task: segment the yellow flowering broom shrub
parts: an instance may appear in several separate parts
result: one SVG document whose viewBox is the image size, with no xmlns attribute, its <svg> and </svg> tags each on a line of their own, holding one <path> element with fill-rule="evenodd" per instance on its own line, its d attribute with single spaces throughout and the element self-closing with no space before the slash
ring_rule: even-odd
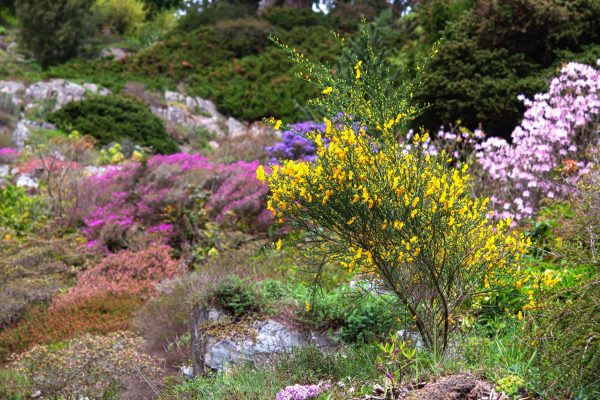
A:
<svg viewBox="0 0 600 400">
<path fill-rule="evenodd" d="M 443 352 L 447 347 L 449 334 L 473 297 L 509 282 L 518 274 L 517 263 L 529 244 L 523 234 L 509 232 L 510 220 L 495 224 L 487 218 L 489 199 L 474 199 L 469 190 L 469 177 L 466 166 L 456 170 L 446 154 L 434 156 L 425 153 L 422 145 L 427 136 L 416 135 L 411 146 L 400 144 L 391 130 L 384 128 L 377 142 L 362 129 L 326 121 L 324 137 L 316 131 L 310 135 L 316 145 L 318 156 L 315 162 L 286 161 L 280 166 L 274 165 L 267 171 L 261 167 L 257 170 L 257 177 L 269 185 L 271 192 L 268 207 L 278 218 L 300 229 L 302 241 L 322 256 L 354 272 L 373 275 L 386 289 L 394 293 L 410 315 L 426 346 L 435 351 Z"/>
<path fill-rule="evenodd" d="M 413 104 L 413 94 L 420 84 L 424 70 L 431 58 L 427 58 L 416 65 L 413 80 L 398 82 L 388 65 L 379 56 L 377 51 L 373 48 L 370 31 L 367 23 L 364 19 L 361 28 L 361 38 L 364 48 L 359 49 L 350 45 L 338 34 L 334 34 L 342 53 L 342 57 L 351 67 L 343 70 L 333 69 L 326 65 L 309 60 L 301 51 L 283 44 L 276 38 L 272 38 L 275 44 L 287 54 L 290 60 L 299 66 L 296 75 L 322 92 L 321 96 L 311 99 L 308 104 L 324 115 L 349 125 L 365 126 L 370 136 L 379 137 L 384 129 L 398 133 L 406 129 L 406 122 L 418 115 L 421 110 Z M 432 47 L 432 56 L 437 53 L 437 44 Z"/>
</svg>

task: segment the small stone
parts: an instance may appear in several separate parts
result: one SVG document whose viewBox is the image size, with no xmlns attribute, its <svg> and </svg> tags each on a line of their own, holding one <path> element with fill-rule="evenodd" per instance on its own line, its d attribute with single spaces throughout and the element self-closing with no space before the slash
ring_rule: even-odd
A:
<svg viewBox="0 0 600 400">
<path fill-rule="evenodd" d="M 180 372 L 185 378 L 190 379 L 194 379 L 193 368 L 192 366 L 181 366 L 180 368 Z"/>
<path fill-rule="evenodd" d="M 5 178 L 10 176 L 10 166 L 8 165 L 0 165 L 0 178 Z"/>
<path fill-rule="evenodd" d="M 16 186 L 19 187 L 23 187 L 29 189 L 34 189 L 38 188 L 39 185 L 37 180 L 31 177 L 30 175 L 25 174 L 18 177 L 16 182 Z"/>
<path fill-rule="evenodd" d="M 373 387 L 373 394 L 383 394 L 385 392 L 384 388 L 380 385 L 379 384 L 375 384 Z"/>
</svg>

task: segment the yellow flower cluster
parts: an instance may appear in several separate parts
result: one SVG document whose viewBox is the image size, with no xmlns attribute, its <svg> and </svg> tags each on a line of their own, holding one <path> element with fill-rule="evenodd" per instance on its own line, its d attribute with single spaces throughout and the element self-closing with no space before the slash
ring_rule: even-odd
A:
<svg viewBox="0 0 600 400">
<path fill-rule="evenodd" d="M 350 269 L 374 274 L 389 273 L 390 265 L 407 273 L 414 284 L 422 283 L 427 277 L 423 271 L 425 267 L 434 269 L 434 274 L 441 274 L 444 268 L 460 269 L 460 273 L 486 277 L 486 286 L 499 284 L 502 276 L 524 253 L 529 244 L 522 234 L 509 234 L 510 221 L 502 221 L 494 227 L 486 216 L 488 199 L 473 199 L 468 188 L 469 177 L 466 165 L 460 169 L 451 168 L 448 155 L 431 156 L 422 151 L 422 143 L 427 140 L 427 135 L 416 135 L 411 151 L 390 139 L 375 143 L 362 129 L 346 126 L 337 126 L 325 118 L 325 134 L 314 132 L 309 136 L 315 143 L 318 156 L 315 162 L 285 161 L 281 167 L 274 165 L 268 176 L 261 167 L 257 172 L 258 179 L 269 184 L 271 192 L 268 207 L 277 217 L 294 221 L 305 227 L 320 226 L 347 243 L 346 250 L 334 254 L 341 264 Z"/>
</svg>

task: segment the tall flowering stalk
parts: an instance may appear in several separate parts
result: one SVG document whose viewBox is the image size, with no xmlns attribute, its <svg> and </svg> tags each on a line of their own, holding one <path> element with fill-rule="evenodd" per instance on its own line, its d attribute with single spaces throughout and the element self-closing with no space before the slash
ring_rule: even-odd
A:
<svg viewBox="0 0 600 400">
<path fill-rule="evenodd" d="M 256 171 L 258 178 L 268 183 L 272 193 L 267 206 L 277 217 L 290 223 L 303 232 L 302 243 L 307 243 L 313 252 L 353 271 L 374 275 L 387 289 L 396 295 L 418 329 L 425 345 L 442 353 L 447 347 L 449 334 L 465 307 L 481 291 L 491 291 L 511 281 L 517 272 L 517 263 L 529 244 L 522 234 L 508 232 L 510 221 L 506 220 L 495 225 L 487 217 L 489 199 L 473 199 L 469 190 L 469 177 L 466 166 L 459 169 L 451 167 L 452 158 L 443 152 L 433 157 L 424 150 L 428 135 L 415 135 L 412 147 L 399 144 L 392 130 L 384 129 L 378 143 L 363 130 L 326 121 L 325 133 L 315 132 L 311 136 L 319 155 L 314 162 L 287 160 L 280 166 L 272 166 L 268 175 L 263 168 Z"/>
</svg>

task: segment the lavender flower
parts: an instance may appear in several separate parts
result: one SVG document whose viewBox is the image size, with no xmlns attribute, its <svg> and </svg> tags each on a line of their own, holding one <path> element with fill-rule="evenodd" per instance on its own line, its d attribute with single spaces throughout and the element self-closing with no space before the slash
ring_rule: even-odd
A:
<svg viewBox="0 0 600 400">
<path fill-rule="evenodd" d="M 315 145 L 310 139 L 306 138 L 306 134 L 313 131 L 319 131 L 324 132 L 324 125 L 310 121 L 297 123 L 292 125 L 290 130 L 287 130 L 282 133 L 281 141 L 265 149 L 267 153 L 271 158 L 270 163 L 276 163 L 280 160 L 292 160 L 313 161 L 316 156 L 316 149 Z"/>
<path fill-rule="evenodd" d="M 288 386 L 277 393 L 276 400 L 303 400 L 315 398 L 319 395 L 325 391 L 329 389 L 330 386 L 326 384 L 308 385 L 301 385 L 297 384 L 292 386 Z"/>
</svg>

